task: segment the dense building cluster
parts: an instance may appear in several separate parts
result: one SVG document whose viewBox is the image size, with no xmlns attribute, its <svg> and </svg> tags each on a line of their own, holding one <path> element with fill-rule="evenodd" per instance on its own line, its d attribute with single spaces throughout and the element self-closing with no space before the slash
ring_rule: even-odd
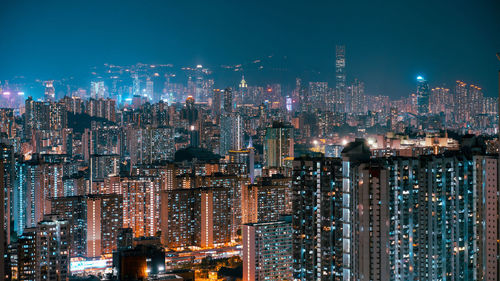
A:
<svg viewBox="0 0 500 281">
<path fill-rule="evenodd" d="M 334 87 L 327 82 L 298 80 L 291 86 L 279 84 L 253 85 L 242 78 L 238 84 L 217 89 L 210 69 L 200 65 L 177 70 L 171 65 L 137 65 L 129 67 L 109 65 L 94 70 L 90 87 L 76 86 L 66 80 L 39 82 L 44 97 L 36 98 L 24 94 L 37 87 L 27 83 L 1 83 L 0 161 L 1 215 L 0 272 L 4 280 L 68 280 L 71 275 L 95 275 L 107 280 L 128 280 L 165 277 L 168 272 L 206 262 L 206 258 L 224 258 L 239 256 L 242 260 L 242 280 L 499 280 L 499 226 L 498 141 L 493 136 L 498 133 L 498 99 L 484 96 L 480 87 L 460 81 L 452 89 L 442 86 L 431 87 L 424 77 L 417 77 L 415 92 L 404 98 L 392 101 L 387 95 L 366 95 L 364 83 L 358 79 L 346 80 L 346 48 L 340 45 L 336 49 Z M 242 71 L 237 65 L 230 70 Z"/>
</svg>

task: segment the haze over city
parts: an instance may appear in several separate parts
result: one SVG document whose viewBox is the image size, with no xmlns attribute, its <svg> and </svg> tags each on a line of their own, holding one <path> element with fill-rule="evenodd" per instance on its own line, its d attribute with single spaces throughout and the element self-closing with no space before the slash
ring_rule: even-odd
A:
<svg viewBox="0 0 500 281">
<path fill-rule="evenodd" d="M 488 97 L 496 94 L 496 60 L 494 56 L 500 46 L 499 2 L 492 0 L 473 3 L 469 1 L 423 1 L 407 3 L 399 1 L 317 1 L 306 4 L 302 1 L 253 1 L 240 3 L 236 1 L 113 1 L 1 1 L 0 6 L 0 36 L 1 60 L 0 79 L 11 79 L 16 76 L 46 79 L 58 79 L 74 75 L 85 82 L 91 66 L 104 64 L 171 63 L 177 66 L 193 66 L 201 64 L 211 68 L 221 65 L 234 65 L 247 63 L 270 56 L 286 57 L 287 81 L 306 75 L 310 80 L 333 82 L 334 45 L 346 45 L 348 62 L 346 67 L 349 80 L 357 78 L 365 82 L 368 93 L 386 95 L 396 98 L 413 92 L 415 76 L 424 75 L 434 85 L 445 85 L 450 88 L 457 79 L 480 85 Z M 279 75 L 268 75 L 265 82 L 282 82 Z M 263 77 L 250 77 L 246 80 L 259 84 Z M 229 83 L 229 79 L 219 78 L 222 83 Z"/>
</svg>

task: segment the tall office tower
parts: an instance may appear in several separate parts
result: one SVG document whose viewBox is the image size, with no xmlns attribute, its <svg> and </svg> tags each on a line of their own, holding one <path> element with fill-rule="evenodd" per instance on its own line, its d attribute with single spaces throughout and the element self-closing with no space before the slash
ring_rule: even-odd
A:
<svg viewBox="0 0 500 281">
<path fill-rule="evenodd" d="M 243 242 L 243 281 L 280 280 L 292 280 L 292 241 L 291 237 L 292 231 L 291 217 L 286 220 L 246 224 L 242 226 Z"/>
<path fill-rule="evenodd" d="M 212 107 L 211 109 L 212 113 L 212 117 L 217 118 L 220 116 L 221 112 L 221 96 L 222 94 L 220 89 L 215 89 L 213 90 L 212 103 Z"/>
<path fill-rule="evenodd" d="M 132 166 L 136 164 L 151 164 L 158 161 L 171 160 L 174 158 L 175 150 L 174 129 L 169 127 L 165 127 L 163 128 L 151 128 L 139 129 L 131 128 L 126 132 L 127 140 L 127 147 L 130 157 Z"/>
<path fill-rule="evenodd" d="M 349 93 L 347 94 L 346 101 L 346 106 L 350 106 L 349 110 L 346 112 L 357 113 L 364 113 L 367 111 L 365 107 L 365 105 L 364 83 L 360 81 L 356 78 L 353 83 L 349 89 Z"/>
<path fill-rule="evenodd" d="M 341 280 L 342 264 L 342 228 L 340 224 L 342 213 L 342 168 L 340 159 L 330 158 L 296 158 L 293 162 L 293 181 L 292 185 L 293 195 L 292 201 L 293 217 L 292 221 L 293 231 L 293 280 Z"/>
<path fill-rule="evenodd" d="M 226 155 L 231 150 L 241 150 L 243 147 L 243 140 L 244 132 L 243 121 L 241 115 L 237 113 L 226 113 L 220 116 L 220 140 L 219 155 Z"/>
<path fill-rule="evenodd" d="M 244 75 L 242 75 L 242 79 L 239 85 L 239 99 L 238 97 L 239 102 L 237 103 L 242 104 L 246 103 L 249 101 L 248 98 L 248 86 L 246 81 L 245 80 Z"/>
<path fill-rule="evenodd" d="M 36 228 L 26 228 L 23 234 L 19 237 L 17 246 L 18 264 L 18 280 L 22 280 L 33 281 L 37 280 L 36 277 L 37 262 L 36 249 Z"/>
<path fill-rule="evenodd" d="M 104 81 L 92 81 L 91 84 L 91 90 L 90 88 L 91 96 L 89 96 L 93 99 L 101 99 L 106 97 L 105 90 Z"/>
<path fill-rule="evenodd" d="M 201 101 L 205 101 L 205 98 L 203 89 L 204 79 L 203 66 L 199 64 L 200 65 L 197 65 L 194 71 L 194 95 L 193 95 L 197 100 Z"/>
<path fill-rule="evenodd" d="M 417 98 L 417 104 L 418 114 L 421 115 L 425 115 L 429 113 L 429 87 L 428 83 L 422 76 L 418 76 L 417 79 L 417 92 L 416 90 Z"/>
<path fill-rule="evenodd" d="M 45 101 L 55 101 L 55 89 L 53 85 L 54 80 L 49 80 L 51 81 L 46 81 L 44 82 L 45 90 L 44 97 L 45 95 Z"/>
<path fill-rule="evenodd" d="M 223 108 L 225 113 L 230 113 L 234 111 L 234 99 L 233 94 L 231 88 L 226 88 L 223 92 Z"/>
<path fill-rule="evenodd" d="M 431 94 L 429 98 L 430 109 L 430 113 L 434 114 L 438 114 L 443 113 L 448 114 L 449 110 L 453 110 L 452 106 L 454 103 L 453 97 L 450 93 L 448 88 L 440 87 L 436 87 L 431 90 Z"/>
<path fill-rule="evenodd" d="M 281 176 L 275 176 L 271 178 L 259 178 L 259 181 L 254 184 L 248 185 L 244 185 L 242 188 L 242 196 L 241 200 L 242 208 L 242 223 L 253 223 L 271 221 L 275 221 L 279 219 L 281 215 L 292 213 L 292 197 L 291 178 Z"/>
<path fill-rule="evenodd" d="M 69 280 L 70 272 L 69 263 L 70 265 L 70 227 L 68 221 L 61 219 L 56 215 L 46 215 L 44 219 L 37 224 L 36 231 L 36 280 Z"/>
<path fill-rule="evenodd" d="M 345 106 L 346 86 L 346 73 L 345 69 L 346 65 L 345 50 L 345 45 L 336 45 L 336 58 L 335 62 L 336 74 L 336 87 L 335 87 L 337 94 L 338 104 L 341 106 Z M 340 113 L 346 110 L 339 108 Z"/>
<path fill-rule="evenodd" d="M 154 94 L 154 85 L 153 81 L 149 78 L 147 78 L 146 83 L 146 85 L 144 95 L 146 95 L 147 99 L 149 100 L 153 100 Z"/>
<path fill-rule="evenodd" d="M 132 88 L 132 95 L 135 96 L 140 96 L 140 82 L 139 78 L 137 74 L 132 74 L 132 83 L 133 81 Z"/>
<path fill-rule="evenodd" d="M 294 154 L 294 148 L 293 127 L 279 122 L 273 122 L 271 127 L 266 128 L 266 132 L 264 144 L 264 151 L 265 165 L 268 167 L 284 167 L 284 160 L 288 158 L 293 158 Z"/>
</svg>

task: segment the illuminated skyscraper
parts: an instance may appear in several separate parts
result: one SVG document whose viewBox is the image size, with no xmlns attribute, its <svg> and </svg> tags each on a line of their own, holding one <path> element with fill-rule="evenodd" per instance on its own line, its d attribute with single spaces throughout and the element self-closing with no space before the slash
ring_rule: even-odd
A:
<svg viewBox="0 0 500 281">
<path fill-rule="evenodd" d="M 343 249 L 343 280 L 441 280 L 445 276 L 453 280 L 498 280 L 498 243 L 494 241 L 498 238 L 498 198 L 493 194 L 498 193 L 497 160 L 496 156 L 484 156 L 478 152 L 478 146 L 470 146 L 471 140 L 464 140 L 462 151 L 444 154 L 421 156 L 417 158 L 396 157 L 384 158 L 370 158 L 370 152 L 361 139 L 346 146 L 343 152 Z"/>
<path fill-rule="evenodd" d="M 293 217 L 292 221 L 293 231 L 293 280 L 342 280 L 341 272 L 342 266 L 342 243 L 347 241 L 342 239 L 342 228 L 340 223 L 342 214 L 342 184 L 341 163 L 339 159 L 331 158 L 311 158 L 304 157 L 293 160 L 293 181 L 292 185 L 293 193 Z"/>
<path fill-rule="evenodd" d="M 234 99 L 233 94 L 231 88 L 226 88 L 223 93 L 223 108 L 225 113 L 229 113 L 233 112 L 234 108 Z"/>
<path fill-rule="evenodd" d="M 324 110 L 327 109 L 326 107 L 328 100 L 328 90 L 329 92 L 328 83 L 326 82 L 309 82 L 309 101 L 313 107 L 314 108 L 319 108 Z"/>
<path fill-rule="evenodd" d="M 137 74 L 133 74 L 132 77 L 133 80 L 132 93 L 133 96 L 140 96 L 140 82 L 139 78 Z"/>
<path fill-rule="evenodd" d="M 425 115 L 429 113 L 429 87 L 428 83 L 422 76 L 418 76 L 417 79 L 417 98 L 418 114 L 421 115 Z"/>
<path fill-rule="evenodd" d="M 219 155 L 225 155 L 231 150 L 241 150 L 243 147 L 243 140 L 244 132 L 243 121 L 241 115 L 237 113 L 226 113 L 221 115 L 220 122 L 220 142 Z"/>
<path fill-rule="evenodd" d="M 355 79 L 352 85 L 348 90 L 349 93 L 347 94 L 346 103 L 347 106 L 351 106 L 347 112 L 356 113 L 365 113 L 366 111 L 365 97 L 364 90 L 364 83 L 360 81 L 357 79 Z"/>
<path fill-rule="evenodd" d="M 151 236 L 155 236 L 160 229 L 160 202 L 161 178 L 137 176 L 137 177 L 129 176 L 131 177 L 126 177 L 120 178 L 120 193 L 123 198 L 123 228 L 132 228 L 135 237 Z"/>
<path fill-rule="evenodd" d="M 244 75 L 242 75 L 242 79 L 239 85 L 239 99 L 238 97 L 239 102 L 237 103 L 242 104 L 248 102 L 248 86 L 246 81 L 245 80 Z"/>
<path fill-rule="evenodd" d="M 335 62 L 336 74 L 336 86 L 335 88 L 337 92 L 338 103 L 341 106 L 345 106 L 346 86 L 346 74 L 345 69 L 346 65 L 345 50 L 345 45 L 336 45 L 336 58 Z M 345 109 L 338 111 L 344 112 Z"/>
<path fill-rule="evenodd" d="M 285 164 L 284 160 L 287 158 L 293 157 L 294 153 L 293 127 L 275 121 L 271 127 L 266 128 L 266 133 L 264 145 L 264 151 L 265 165 L 268 167 L 281 167 Z"/>
<path fill-rule="evenodd" d="M 91 88 L 90 93 L 91 91 L 91 96 L 89 96 L 93 99 L 98 99 L 105 98 L 105 90 L 104 81 L 95 81 L 91 82 Z"/>
<path fill-rule="evenodd" d="M 292 230 L 291 219 L 289 216 L 286 220 L 282 220 L 270 222 L 265 222 L 246 224 L 242 226 L 243 246 L 243 281 L 283 280 L 292 280 Z"/>
<path fill-rule="evenodd" d="M 154 84 L 153 82 L 149 77 L 146 82 L 145 94 L 148 100 L 152 100 L 154 96 Z"/>
<path fill-rule="evenodd" d="M 220 116 L 221 112 L 221 96 L 222 94 L 220 89 L 215 89 L 213 90 L 212 103 L 212 116 L 216 118 L 217 118 Z"/>
<path fill-rule="evenodd" d="M 36 277 L 37 262 L 36 249 L 36 228 L 27 228 L 23 234 L 23 235 L 19 237 L 18 244 L 17 252 L 18 256 L 18 280 L 22 280 L 33 281 L 37 280 Z"/>
<path fill-rule="evenodd" d="M 70 272 L 69 266 L 70 262 L 70 227 L 68 221 L 61 219 L 55 215 L 49 215 L 44 217 L 44 219 L 38 223 L 36 230 L 36 280 L 69 280 Z"/>
<path fill-rule="evenodd" d="M 448 88 L 440 87 L 436 87 L 431 90 L 431 94 L 429 99 L 430 109 L 430 113 L 434 114 L 447 113 L 447 109 L 449 109 L 451 104 L 454 104 L 453 96 L 450 93 Z"/>
<path fill-rule="evenodd" d="M 179 189 L 169 190 L 161 193 L 161 217 L 162 243 L 167 247 L 172 248 L 196 246 L 206 248 L 223 245 L 231 242 L 233 234 L 233 202 L 232 193 L 227 187 L 221 186 L 222 187 Z"/>
<path fill-rule="evenodd" d="M 242 188 L 242 198 L 241 202 L 242 206 L 242 223 L 253 223 L 271 221 L 275 221 L 279 219 L 281 215 L 292 213 L 292 197 L 291 178 L 290 178 L 277 175 L 271 178 L 259 178 L 259 181 L 254 184 L 248 185 L 244 185 Z"/>
<path fill-rule="evenodd" d="M 53 85 L 54 80 L 49 80 L 51 81 L 46 81 L 44 82 L 45 88 L 45 101 L 55 101 L 55 89 Z"/>
</svg>

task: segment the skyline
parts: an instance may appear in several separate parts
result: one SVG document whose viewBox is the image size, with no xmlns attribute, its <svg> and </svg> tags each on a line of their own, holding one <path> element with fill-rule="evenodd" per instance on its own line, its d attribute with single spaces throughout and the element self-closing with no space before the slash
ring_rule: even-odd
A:
<svg viewBox="0 0 500 281">
<path fill-rule="evenodd" d="M 61 1 L 27 4 L 22 2 L 4 1 L 2 5 L 0 24 L 8 28 L 0 28 L 0 59 L 4 66 L 0 71 L 0 79 L 9 79 L 18 75 L 47 79 L 88 74 L 90 66 L 103 64 L 170 63 L 179 66 L 202 64 L 210 67 L 243 63 L 271 55 L 288 58 L 291 76 L 300 77 L 309 72 L 320 72 L 313 80 L 333 82 L 335 44 L 346 44 L 347 76 L 348 81 L 358 78 L 366 83 L 367 93 L 388 95 L 393 98 L 403 96 L 415 91 L 416 77 L 421 74 L 433 85 L 452 87 L 454 80 L 462 80 L 482 86 L 486 96 L 496 96 L 498 63 L 494 55 L 500 48 L 500 40 L 495 35 L 500 33 L 500 24 L 495 17 L 500 5 L 494 1 L 483 2 L 470 7 L 463 1 L 449 5 L 444 3 L 434 4 L 422 0 L 418 6 L 390 2 L 380 6 L 368 3 L 318 3 L 302 8 L 298 2 L 249 3 L 243 6 L 231 3 L 191 1 L 187 3 L 177 3 L 152 1 L 147 4 L 133 2 L 117 5 L 115 1 L 75 3 L 68 4 Z M 248 82 L 258 84 L 249 77 Z"/>
</svg>

